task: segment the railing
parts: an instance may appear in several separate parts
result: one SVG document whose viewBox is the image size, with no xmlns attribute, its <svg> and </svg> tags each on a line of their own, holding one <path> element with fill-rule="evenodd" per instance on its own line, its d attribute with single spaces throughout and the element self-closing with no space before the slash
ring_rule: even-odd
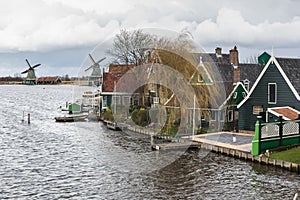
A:
<svg viewBox="0 0 300 200">
<path fill-rule="evenodd" d="M 280 116 L 278 122 L 266 123 L 262 123 L 259 119 L 256 123 L 255 131 L 255 135 L 252 142 L 252 155 L 258 155 L 265 152 L 268 149 L 272 149 L 277 148 L 281 146 L 286 146 L 290 145 L 299 144 L 300 142 L 300 119 L 295 120 L 291 121 L 284 121 Z"/>
</svg>

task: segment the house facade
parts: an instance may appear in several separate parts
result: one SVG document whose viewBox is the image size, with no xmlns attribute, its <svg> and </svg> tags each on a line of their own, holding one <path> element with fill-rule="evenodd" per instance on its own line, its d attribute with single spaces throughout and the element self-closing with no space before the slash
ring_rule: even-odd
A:
<svg viewBox="0 0 300 200">
<path fill-rule="evenodd" d="M 238 131 L 238 125 L 239 113 L 237 107 L 238 104 L 244 99 L 245 99 L 248 93 L 248 90 L 245 88 L 244 83 L 240 82 L 237 82 L 234 88 L 230 94 L 224 102 L 220 107 L 220 110 L 224 110 L 225 114 L 225 121 L 224 125 L 223 130 L 230 131 Z"/>
<path fill-rule="evenodd" d="M 271 56 L 261 72 L 247 96 L 237 107 L 239 110 L 239 120 L 238 124 L 239 130 L 254 130 L 258 115 L 264 122 L 276 121 L 279 115 L 288 118 L 289 113 L 293 112 L 294 116 L 300 109 L 300 98 L 299 94 L 300 88 L 300 84 L 299 80 L 300 74 L 300 59 L 275 58 L 274 56 Z M 264 52 L 263 57 L 264 63 L 268 56 Z M 282 113 L 274 112 L 279 110 Z"/>
<path fill-rule="evenodd" d="M 102 102 L 101 109 L 104 110 L 109 107 L 111 107 L 113 102 L 115 102 L 120 105 L 137 104 L 139 103 L 139 99 L 131 95 L 132 94 L 119 93 L 115 91 L 116 85 L 122 76 L 129 71 L 129 70 L 134 68 L 134 65 L 118 65 L 110 64 L 108 72 L 104 72 L 103 80 L 101 96 L 102 96 Z"/>
</svg>

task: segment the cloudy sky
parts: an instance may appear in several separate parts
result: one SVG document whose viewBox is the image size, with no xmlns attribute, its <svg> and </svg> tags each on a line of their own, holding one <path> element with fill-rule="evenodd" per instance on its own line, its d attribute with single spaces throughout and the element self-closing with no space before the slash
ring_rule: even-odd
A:
<svg viewBox="0 0 300 200">
<path fill-rule="evenodd" d="M 245 61 L 252 56 L 256 56 L 265 51 L 271 52 L 273 46 L 275 56 L 282 57 L 300 57 L 300 1 L 292 0 L 256 0 L 248 1 L 226 0 L 154 0 L 148 1 L 134 0 L 27 0 L 0 0 L 0 76 L 12 76 L 26 69 L 25 57 L 29 59 L 32 64 L 42 63 L 41 67 L 37 68 L 37 76 L 68 74 L 75 77 L 88 53 L 92 51 L 96 45 L 111 37 L 122 28 L 130 29 L 145 28 L 162 28 L 180 32 L 184 30 L 191 33 L 195 41 L 201 45 L 208 52 L 213 52 L 216 46 L 220 46 L 226 54 L 230 48 L 237 44 L 240 54 L 240 60 Z"/>
</svg>

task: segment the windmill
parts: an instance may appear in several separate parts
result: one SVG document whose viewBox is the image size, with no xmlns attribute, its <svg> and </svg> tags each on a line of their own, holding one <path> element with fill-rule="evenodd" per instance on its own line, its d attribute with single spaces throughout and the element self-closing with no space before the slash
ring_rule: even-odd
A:
<svg viewBox="0 0 300 200">
<path fill-rule="evenodd" d="M 20 73 L 23 74 L 27 73 L 27 78 L 26 76 L 25 84 L 36 84 L 37 80 L 37 78 L 36 78 L 34 69 L 42 64 L 37 64 L 33 66 L 32 67 L 27 59 L 26 60 L 26 61 L 29 67 L 28 69 Z"/>
<path fill-rule="evenodd" d="M 105 57 L 96 62 L 95 61 L 92 56 L 90 53 L 89 56 L 93 64 L 89 67 L 86 69 L 84 70 L 87 71 L 91 69 L 92 69 L 92 72 L 90 76 L 89 75 L 89 79 L 88 81 L 90 86 L 96 85 L 97 86 L 101 85 L 100 84 L 100 78 L 102 78 L 101 70 L 100 67 L 99 63 L 103 61 L 103 60 L 107 58 Z"/>
</svg>

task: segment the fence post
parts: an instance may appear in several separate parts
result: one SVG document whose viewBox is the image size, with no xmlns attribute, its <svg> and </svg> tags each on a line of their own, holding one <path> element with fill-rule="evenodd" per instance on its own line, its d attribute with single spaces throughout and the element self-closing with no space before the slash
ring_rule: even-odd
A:
<svg viewBox="0 0 300 200">
<path fill-rule="evenodd" d="M 283 117 L 281 116 L 279 116 L 279 123 L 280 121 L 279 126 L 279 138 L 280 136 L 279 142 L 279 146 L 283 146 Z"/>
<path fill-rule="evenodd" d="M 298 136 L 299 134 L 298 139 L 298 143 L 300 143 L 300 123 L 299 119 L 300 121 L 300 116 L 299 114 L 297 119 L 298 127 Z"/>
<path fill-rule="evenodd" d="M 262 120 L 261 122 L 261 117 L 258 117 L 258 143 L 259 147 L 258 145 L 259 149 L 259 153 L 260 155 L 262 151 L 262 147 L 261 134 L 262 124 L 261 126 Z"/>
<path fill-rule="evenodd" d="M 252 141 L 252 155 L 255 156 L 259 155 L 261 152 L 261 121 L 258 117 L 258 120 L 256 121 L 255 128 L 255 134 Z"/>
</svg>

